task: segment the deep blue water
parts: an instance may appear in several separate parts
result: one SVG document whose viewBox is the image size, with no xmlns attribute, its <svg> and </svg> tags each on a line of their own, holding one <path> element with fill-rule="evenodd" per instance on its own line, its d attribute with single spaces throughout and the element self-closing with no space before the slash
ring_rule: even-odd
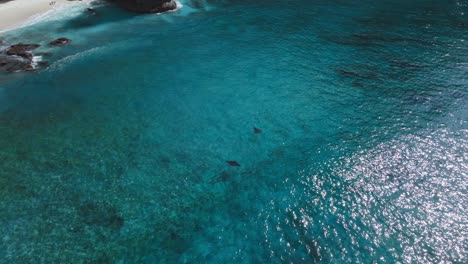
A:
<svg viewBox="0 0 468 264">
<path fill-rule="evenodd" d="M 52 52 L 50 67 L 37 72 L 0 75 L 0 263 L 468 263 L 468 1 L 416 1 L 276 0 L 202 1 L 184 1 L 185 7 L 174 14 L 135 16 L 106 5 L 96 6 L 99 16 L 80 15 L 42 23 L 0 35 L 9 42 L 47 42 L 63 35 L 73 40 L 72 45 L 61 48 L 42 47 L 39 51 Z M 239 167 L 228 166 L 231 159 L 240 163 Z M 254 127 L 261 129 L 262 133 L 254 134 Z"/>
</svg>

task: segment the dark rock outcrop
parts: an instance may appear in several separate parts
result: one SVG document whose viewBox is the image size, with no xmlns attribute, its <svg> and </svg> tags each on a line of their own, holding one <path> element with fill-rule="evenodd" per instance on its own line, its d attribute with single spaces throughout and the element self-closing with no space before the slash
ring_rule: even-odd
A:
<svg viewBox="0 0 468 264">
<path fill-rule="evenodd" d="M 33 56 L 31 52 L 31 51 L 41 46 L 37 44 L 26 44 L 18 43 L 20 44 L 13 45 L 9 47 L 6 51 L 6 54 L 12 56 L 18 56 L 27 59 L 31 60 Z"/>
<path fill-rule="evenodd" d="M 49 43 L 50 46 L 61 46 L 66 45 L 72 42 L 70 39 L 64 37 L 60 37 L 62 38 L 59 38 Z"/>
<path fill-rule="evenodd" d="M 6 57 L 0 55 L 0 71 L 3 71 L 8 73 L 24 71 L 30 71 L 34 70 L 34 68 L 31 60 L 13 58 L 8 56 Z"/>
<path fill-rule="evenodd" d="M 34 56 L 32 51 L 41 46 L 37 44 L 26 44 L 20 43 L 6 47 L 4 46 L 0 51 L 0 72 L 5 72 L 10 73 L 14 72 L 31 71 L 35 70 L 42 67 L 47 67 L 48 63 L 44 62 L 33 60 Z"/>
<path fill-rule="evenodd" d="M 113 2 L 122 7 L 130 11 L 140 13 L 160 13 L 176 9 L 178 4 L 173 0 L 107 0 Z"/>
</svg>

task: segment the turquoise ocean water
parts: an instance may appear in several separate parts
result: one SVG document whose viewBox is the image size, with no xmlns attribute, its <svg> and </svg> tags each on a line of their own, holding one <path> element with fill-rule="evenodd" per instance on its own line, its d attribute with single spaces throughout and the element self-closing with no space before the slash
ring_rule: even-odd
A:
<svg viewBox="0 0 468 264">
<path fill-rule="evenodd" d="M 1 34 L 0 38 L 13 42 L 30 42 L 44 44 L 37 52 L 51 52 L 49 67 L 41 71 L 0 76 L 0 263 L 468 263 L 468 1 L 338 0 L 276 0 L 184 1 L 180 11 L 162 15 L 135 16 L 103 3 L 95 7 L 99 15 L 79 14 Z M 72 45 L 52 49 L 45 44 L 58 37 L 72 38 Z M 240 163 L 239 167 L 228 166 L 231 159 Z"/>
</svg>

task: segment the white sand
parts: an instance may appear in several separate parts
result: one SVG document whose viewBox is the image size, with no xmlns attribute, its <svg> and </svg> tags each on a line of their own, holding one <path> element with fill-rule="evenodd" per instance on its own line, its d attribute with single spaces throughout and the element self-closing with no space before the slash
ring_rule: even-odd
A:
<svg viewBox="0 0 468 264">
<path fill-rule="evenodd" d="M 52 14 L 55 10 L 69 6 L 87 2 L 88 1 L 78 1 L 56 0 L 15 0 L 1 4 L 0 5 L 0 32 L 6 31 L 21 27 L 32 23 L 42 17 L 47 16 L 48 13 Z M 55 1 L 55 5 L 50 5 L 51 1 Z"/>
</svg>

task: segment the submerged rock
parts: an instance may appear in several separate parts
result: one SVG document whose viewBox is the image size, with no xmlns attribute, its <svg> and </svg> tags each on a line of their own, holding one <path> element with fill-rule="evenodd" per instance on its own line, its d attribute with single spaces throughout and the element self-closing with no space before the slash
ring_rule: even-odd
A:
<svg viewBox="0 0 468 264">
<path fill-rule="evenodd" d="M 395 67 L 403 68 L 411 70 L 418 70 L 423 69 L 423 67 L 419 65 L 413 64 L 408 62 L 400 61 L 391 61 L 391 65 Z"/>
<path fill-rule="evenodd" d="M 368 71 L 370 70 L 361 71 L 357 72 L 358 71 L 353 71 L 340 69 L 336 69 L 335 71 L 340 77 L 349 78 L 359 79 L 370 80 L 379 80 L 378 76 L 373 72 Z"/>
<path fill-rule="evenodd" d="M 125 220 L 120 215 L 116 208 L 106 203 L 100 203 L 88 202 L 81 205 L 78 209 L 78 214 L 84 224 L 92 226 L 100 226 L 114 230 L 120 230 L 124 224 Z"/>
<path fill-rule="evenodd" d="M 49 43 L 50 46 L 62 46 L 68 44 L 72 42 L 70 39 L 64 37 L 60 37 L 62 38 L 59 38 Z"/>
<path fill-rule="evenodd" d="M 362 75 L 356 72 L 345 70 L 339 69 L 335 71 L 341 76 L 344 77 L 359 77 Z"/>
<path fill-rule="evenodd" d="M 107 0 L 113 2 L 122 7 L 130 11 L 140 13 L 160 13 L 173 10 L 177 8 L 177 3 L 173 0 Z"/>
</svg>

